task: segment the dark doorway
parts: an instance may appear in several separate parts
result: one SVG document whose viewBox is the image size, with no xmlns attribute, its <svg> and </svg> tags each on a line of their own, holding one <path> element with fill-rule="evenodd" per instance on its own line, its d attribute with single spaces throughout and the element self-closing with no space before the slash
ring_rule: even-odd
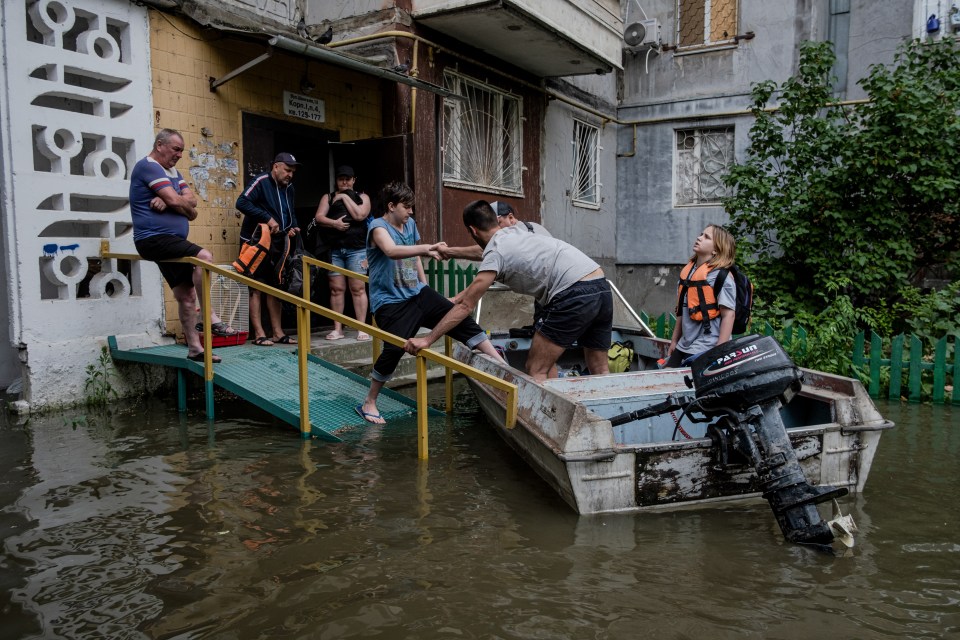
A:
<svg viewBox="0 0 960 640">
<path fill-rule="evenodd" d="M 356 190 L 366 193 L 371 199 L 371 214 L 378 218 L 382 213 L 382 205 L 379 201 L 379 193 L 383 185 L 392 181 L 410 182 L 410 147 L 407 134 L 388 137 L 334 143 L 330 145 L 334 167 L 346 164 L 351 166 L 357 175 Z"/>
<path fill-rule="evenodd" d="M 258 175 L 271 169 L 273 159 L 279 151 L 289 152 L 301 163 L 294 178 L 296 191 L 295 212 L 300 228 L 304 231 L 314 215 L 321 197 L 331 189 L 330 143 L 339 140 L 339 132 L 308 125 L 251 114 L 245 112 L 242 117 L 244 184 L 248 184 Z M 324 306 L 329 306 L 329 288 L 326 276 L 318 271 L 311 282 L 311 300 Z M 293 307 L 284 303 L 282 322 L 288 332 L 296 327 L 296 316 Z M 312 327 L 329 326 L 330 321 L 323 317 L 313 314 Z"/>
<path fill-rule="evenodd" d="M 301 164 L 298 168 L 294 181 L 296 192 L 295 212 L 301 229 L 305 229 L 315 212 L 321 197 L 330 189 L 330 148 L 327 143 L 339 140 L 340 132 L 252 114 L 243 113 L 243 156 L 245 185 L 262 172 L 269 171 L 276 154 L 283 151 L 293 154 Z"/>
<path fill-rule="evenodd" d="M 245 185 L 258 175 L 269 170 L 277 153 L 284 151 L 293 154 L 300 163 L 294 181 L 296 192 L 295 212 L 301 229 L 305 230 L 315 213 L 321 197 L 334 189 L 335 167 L 344 164 L 352 165 L 357 175 L 356 189 L 370 195 L 373 216 L 381 215 L 379 192 L 384 183 L 396 180 L 410 183 L 411 152 L 408 136 L 402 135 L 345 142 L 339 142 L 339 132 L 253 114 L 243 113 L 243 160 Z M 311 282 L 312 300 L 324 306 L 329 305 L 329 287 L 326 273 L 317 272 Z M 283 320 L 284 328 L 295 328 L 296 322 L 292 308 L 284 308 Z M 329 326 L 330 321 L 314 314 L 312 324 L 314 328 Z M 346 295 L 344 314 L 353 315 L 351 297 Z"/>
</svg>

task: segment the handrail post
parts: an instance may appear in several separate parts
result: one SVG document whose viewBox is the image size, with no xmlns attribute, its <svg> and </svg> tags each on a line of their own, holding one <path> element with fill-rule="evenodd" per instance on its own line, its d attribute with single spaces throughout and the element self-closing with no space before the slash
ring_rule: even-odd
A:
<svg viewBox="0 0 960 640">
<path fill-rule="evenodd" d="M 302 259 L 303 289 L 302 294 L 303 299 L 308 303 L 311 299 L 311 287 L 312 273 L 310 264 L 308 263 L 307 256 L 303 254 Z"/>
<path fill-rule="evenodd" d="M 445 394 L 446 412 L 448 415 L 453 413 L 453 372 L 449 367 L 445 367 Z M 453 345 L 452 338 L 448 335 L 444 335 L 445 349 L 445 356 L 453 358 Z"/>
<path fill-rule="evenodd" d="M 306 307 L 297 307 L 298 378 L 299 390 L 300 426 L 301 436 L 304 440 L 309 438 L 311 434 L 311 425 L 309 415 L 309 380 L 307 364 L 310 347 L 310 310 Z"/>
<path fill-rule="evenodd" d="M 212 356 L 213 352 L 211 312 L 211 273 L 206 266 L 201 265 L 202 283 L 202 301 L 201 305 L 203 314 L 204 340 L 204 370 L 206 411 L 208 420 L 214 420 L 214 401 L 213 378 L 214 377 Z"/>
<path fill-rule="evenodd" d="M 416 392 L 418 439 L 418 458 L 425 461 L 428 457 L 428 419 L 427 388 L 427 362 L 425 356 L 417 355 L 416 360 L 417 385 Z"/>
</svg>

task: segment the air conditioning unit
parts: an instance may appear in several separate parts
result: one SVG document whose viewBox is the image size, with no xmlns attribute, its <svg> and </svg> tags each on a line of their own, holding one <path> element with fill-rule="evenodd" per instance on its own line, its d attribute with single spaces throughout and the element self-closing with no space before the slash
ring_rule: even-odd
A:
<svg viewBox="0 0 960 640">
<path fill-rule="evenodd" d="M 628 24 L 624 31 L 624 41 L 627 46 L 632 47 L 658 46 L 660 42 L 660 28 L 659 21 L 655 18 L 651 19 L 646 19 Z"/>
</svg>

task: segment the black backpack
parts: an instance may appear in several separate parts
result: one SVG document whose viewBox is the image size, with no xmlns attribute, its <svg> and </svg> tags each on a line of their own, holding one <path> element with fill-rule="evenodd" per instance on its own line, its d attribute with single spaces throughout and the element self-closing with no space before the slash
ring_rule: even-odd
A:
<svg viewBox="0 0 960 640">
<path fill-rule="evenodd" d="M 737 266 L 733 266 L 728 269 L 719 269 L 714 285 L 715 297 L 719 300 L 719 293 L 722 289 L 728 272 L 732 273 L 736 287 L 735 318 L 731 334 L 737 335 L 745 333 L 750 322 L 753 304 L 753 285 L 747 276 Z"/>
</svg>

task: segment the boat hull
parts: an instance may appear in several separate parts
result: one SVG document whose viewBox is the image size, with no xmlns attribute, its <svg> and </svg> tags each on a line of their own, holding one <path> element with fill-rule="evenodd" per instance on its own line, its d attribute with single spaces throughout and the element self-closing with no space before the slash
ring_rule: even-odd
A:
<svg viewBox="0 0 960 640">
<path fill-rule="evenodd" d="M 483 412 L 505 441 L 575 510 L 582 514 L 684 508 L 731 500 L 755 499 L 760 496 L 757 474 L 747 460 L 721 460 L 720 451 L 705 434 L 705 425 L 681 422 L 678 430 L 676 416 L 660 416 L 622 427 L 611 427 L 610 417 L 664 400 L 667 394 L 691 394 L 682 380 L 687 370 L 658 370 L 558 379 L 539 384 L 518 370 L 458 346 L 454 355 L 463 362 L 518 385 L 519 399 L 517 426 L 505 429 L 504 393 L 475 382 L 470 382 Z M 796 398 L 781 412 L 804 475 L 810 484 L 844 487 L 854 494 L 863 490 L 883 430 L 894 426 L 880 416 L 859 381 L 805 370 L 805 384 Z M 691 436 L 673 439 L 675 429 Z"/>
</svg>

